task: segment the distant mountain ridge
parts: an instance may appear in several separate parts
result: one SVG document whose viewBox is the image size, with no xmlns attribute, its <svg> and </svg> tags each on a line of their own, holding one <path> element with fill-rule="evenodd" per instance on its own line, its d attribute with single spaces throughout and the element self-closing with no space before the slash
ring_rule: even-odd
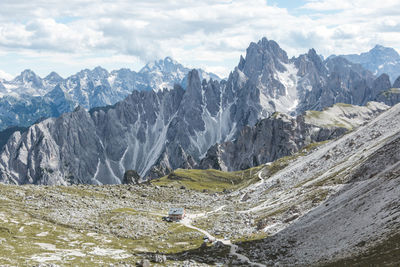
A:
<svg viewBox="0 0 400 267">
<path fill-rule="evenodd" d="M 110 184 L 121 183 L 124 173 L 129 170 L 135 170 L 146 179 L 160 177 L 177 168 L 192 168 L 198 164 L 212 145 L 235 140 L 245 127 L 253 127 L 262 119 L 268 118 L 275 112 L 297 115 L 307 110 L 321 110 L 336 103 L 346 103 L 356 105 L 363 105 L 391 89 L 391 82 L 386 74 L 377 78 L 369 71 L 340 57 L 332 58 L 322 61 L 314 49 L 296 58 L 289 59 L 286 53 L 276 42 L 264 38 L 258 42 L 249 44 L 245 57 L 241 57 L 239 64 L 230 74 L 227 80 L 201 80 L 198 70 L 191 70 L 187 76 L 186 91 L 178 83 L 172 90 L 154 91 L 135 91 L 126 98 L 112 106 L 94 109 L 89 112 L 82 108 L 77 108 L 74 112 L 65 114 L 57 118 L 50 118 L 32 126 L 23 133 L 15 132 L 10 138 L 0 156 L 0 180 L 7 183 L 62 184 L 88 183 L 93 184 Z M 277 123 L 276 128 L 286 125 Z"/>
<path fill-rule="evenodd" d="M 0 131 L 10 126 L 29 126 L 41 117 L 57 117 L 63 113 L 71 111 L 78 105 L 87 109 L 114 104 L 128 96 L 132 91 L 173 89 L 174 84 L 185 84 L 186 76 L 190 70 L 167 56 L 165 59 L 149 63 L 138 72 L 127 69 L 116 70 L 109 72 L 105 68 L 97 67 L 92 70 L 85 69 L 65 79 L 53 71 L 43 79 L 30 70 L 25 70 L 11 81 L 0 81 Z M 221 80 L 218 76 L 199 69 L 200 76 L 207 79 Z"/>
<path fill-rule="evenodd" d="M 350 61 L 362 65 L 366 69 L 372 72 L 373 74 L 378 76 L 384 73 L 388 74 L 392 83 L 400 76 L 400 56 L 396 50 L 392 48 L 381 46 L 383 45 L 377 45 L 367 52 L 362 53 L 358 55 L 358 54 L 341 55 L 339 56 L 345 58 Z"/>
</svg>

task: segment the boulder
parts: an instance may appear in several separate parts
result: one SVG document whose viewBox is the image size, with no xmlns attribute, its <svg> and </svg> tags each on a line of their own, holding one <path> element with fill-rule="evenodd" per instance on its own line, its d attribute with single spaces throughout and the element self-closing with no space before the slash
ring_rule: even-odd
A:
<svg viewBox="0 0 400 267">
<path fill-rule="evenodd" d="M 127 170 L 124 174 L 123 180 L 123 184 L 138 184 L 141 178 L 139 174 L 134 170 Z"/>
</svg>

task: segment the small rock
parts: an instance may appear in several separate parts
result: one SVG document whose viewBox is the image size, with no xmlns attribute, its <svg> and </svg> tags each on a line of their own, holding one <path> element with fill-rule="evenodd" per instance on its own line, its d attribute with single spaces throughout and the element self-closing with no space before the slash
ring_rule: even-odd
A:
<svg viewBox="0 0 400 267">
<path fill-rule="evenodd" d="M 137 262 L 137 266 L 144 267 L 150 267 L 151 265 L 150 266 L 150 261 L 146 259 L 143 259 L 139 262 Z"/>
<path fill-rule="evenodd" d="M 155 254 L 153 260 L 153 262 L 158 263 L 165 263 L 166 261 L 167 260 L 165 255 Z"/>
<path fill-rule="evenodd" d="M 223 248 L 225 246 L 221 241 L 217 241 L 216 243 L 215 241 L 214 247 L 217 248 Z"/>
</svg>

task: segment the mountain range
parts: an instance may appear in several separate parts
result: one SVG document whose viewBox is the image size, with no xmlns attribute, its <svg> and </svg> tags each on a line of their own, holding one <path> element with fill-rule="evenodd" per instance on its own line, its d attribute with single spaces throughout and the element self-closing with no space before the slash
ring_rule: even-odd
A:
<svg viewBox="0 0 400 267">
<path fill-rule="evenodd" d="M 92 70 L 85 69 L 65 79 L 53 72 L 44 78 L 39 77 L 31 70 L 25 70 L 11 81 L 0 80 L 0 130 L 13 126 L 27 127 L 42 118 L 57 117 L 66 112 L 70 112 L 78 105 L 88 109 L 101 106 L 112 105 L 128 96 L 132 91 L 173 89 L 174 84 L 185 85 L 187 75 L 190 70 L 167 56 L 165 59 L 149 63 L 138 72 L 127 69 L 114 70 L 110 72 L 98 66 Z M 218 76 L 199 69 L 199 73 L 202 78 L 220 80 Z"/>
<path fill-rule="evenodd" d="M 286 52 L 274 41 L 264 38 L 258 42 L 249 44 L 245 57 L 241 57 L 238 65 L 230 74 L 227 80 L 203 79 L 206 75 L 196 70 L 189 71 L 185 78 L 178 72 L 170 77 L 179 77 L 179 82 L 170 90 L 145 90 L 150 83 L 155 89 L 163 80 L 150 79 L 155 82 L 138 83 L 139 79 L 127 70 L 115 72 L 112 80 L 105 70 L 98 68 L 92 71 L 83 71 L 58 84 L 53 90 L 83 104 L 70 113 L 66 113 L 57 118 L 50 118 L 33 125 L 24 131 L 14 131 L 0 155 L 0 180 L 5 183 L 64 184 L 86 183 L 93 184 L 121 184 L 125 171 L 136 170 L 144 180 L 160 177 L 178 168 L 191 168 L 203 165 L 205 156 L 212 155 L 210 148 L 215 150 L 215 146 L 240 139 L 248 127 L 259 127 L 267 125 L 264 131 L 277 133 L 272 140 L 276 140 L 276 146 L 266 143 L 257 148 L 261 154 L 254 153 L 250 155 L 257 160 L 237 162 L 228 166 L 230 170 L 245 168 L 292 153 L 313 141 L 320 141 L 335 137 L 336 133 L 347 126 L 339 123 L 336 130 L 321 124 L 307 122 L 304 117 L 290 118 L 285 115 L 271 116 L 276 112 L 297 116 L 309 110 L 322 110 L 337 103 L 345 103 L 353 105 L 363 105 L 382 97 L 392 104 L 399 99 L 391 96 L 398 94 L 398 89 L 393 89 L 388 75 L 383 74 L 378 77 L 358 64 L 352 63 L 342 57 L 331 57 L 323 61 L 313 48 L 308 53 L 289 59 Z M 114 97 L 116 92 L 128 95 L 125 99 L 111 106 L 93 108 L 89 111 L 84 109 L 106 101 L 105 95 Z M 384 109 L 375 105 L 369 105 L 364 111 L 356 110 L 352 116 L 356 116 L 362 122 L 371 117 L 375 110 Z M 335 119 L 343 122 L 343 113 L 349 112 L 342 108 Z M 133 84 L 142 90 L 134 90 L 130 95 L 126 90 Z M 148 65 L 142 71 L 155 73 L 152 65 Z M 315 127 L 322 133 L 320 139 L 313 131 Z M 299 136 L 305 136 L 293 141 L 293 131 Z M 240 145 L 233 150 L 244 151 Z M 166 58 L 163 66 L 170 66 Z M 289 127 L 286 132 L 278 129 Z M 289 139 L 280 145 L 281 139 Z M 132 79 L 121 79 L 121 77 L 132 77 Z M 259 122 L 269 118 L 270 122 Z M 90 88 L 86 92 L 81 88 Z M 72 97 L 66 92 L 73 92 Z M 108 87 L 102 84 L 115 85 Z M 87 83 L 87 76 L 91 82 Z"/>
</svg>

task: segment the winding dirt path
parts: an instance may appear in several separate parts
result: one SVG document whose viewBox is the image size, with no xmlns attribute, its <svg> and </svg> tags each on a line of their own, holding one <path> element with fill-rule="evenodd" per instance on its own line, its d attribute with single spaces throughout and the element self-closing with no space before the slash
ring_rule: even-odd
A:
<svg viewBox="0 0 400 267">
<path fill-rule="evenodd" d="M 179 222 L 181 223 L 181 224 L 187 227 L 198 231 L 202 233 L 206 236 L 207 236 L 209 240 L 214 241 L 219 241 L 223 243 L 225 245 L 230 246 L 230 255 L 236 256 L 238 259 L 244 263 L 254 266 L 264 267 L 267 266 L 259 263 L 251 262 L 249 258 L 242 254 L 238 253 L 237 254 L 238 246 L 234 244 L 232 244 L 230 240 L 216 238 L 216 237 L 212 235 L 207 231 L 203 229 L 196 227 L 191 224 L 193 219 L 207 216 L 208 214 L 217 212 L 221 210 L 226 206 L 224 205 L 223 205 L 212 211 L 204 213 L 192 214 L 187 214 L 185 218 Z M 259 175 L 260 179 L 263 179 L 260 177 Z"/>
</svg>

